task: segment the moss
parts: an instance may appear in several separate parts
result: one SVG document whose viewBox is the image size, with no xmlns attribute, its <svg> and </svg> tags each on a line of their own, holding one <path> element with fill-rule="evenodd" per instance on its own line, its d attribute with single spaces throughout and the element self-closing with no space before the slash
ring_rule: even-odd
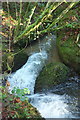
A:
<svg viewBox="0 0 80 120">
<path fill-rule="evenodd" d="M 27 61 L 28 57 L 27 53 L 23 51 L 24 52 L 21 52 L 13 56 L 11 55 L 14 53 L 4 53 L 2 57 L 2 73 L 7 72 L 8 72 L 8 73 L 12 71 L 13 72 L 14 72 L 24 65 Z"/>
<path fill-rule="evenodd" d="M 69 70 L 68 67 L 66 67 L 63 63 L 57 62 L 55 63 L 51 63 L 47 65 L 45 66 L 47 67 L 44 67 L 37 79 L 36 82 L 35 88 L 35 92 L 38 92 L 43 90 L 44 89 L 50 89 L 55 85 L 59 84 L 63 82 L 65 82 L 66 78 L 67 80 L 67 75 Z"/>
<path fill-rule="evenodd" d="M 62 46 L 60 42 L 58 38 L 58 48 L 59 54 L 64 63 L 74 68 L 75 70 L 80 72 L 80 66 L 79 68 L 80 64 L 80 51 L 78 47 L 74 45 L 71 47 L 70 48 L 70 44 L 71 38 L 70 41 L 68 43 L 68 44 L 67 43 L 67 42 L 63 43 L 65 44 L 63 45 Z M 67 44 L 68 46 L 66 48 L 65 45 Z"/>
<path fill-rule="evenodd" d="M 6 54 L 2 56 L 2 72 L 6 71 L 7 69 L 7 55 Z"/>
<path fill-rule="evenodd" d="M 79 40 L 77 44 L 76 42 L 77 36 L 79 33 L 79 25 L 77 26 L 73 29 L 74 28 L 66 28 L 61 30 L 57 32 L 57 45 L 59 53 L 60 56 L 63 62 L 71 67 L 75 69 L 75 71 L 77 71 L 80 75 L 80 66 L 79 68 L 80 64 L 80 47 L 77 45 L 80 44 L 80 42 Z M 71 24 L 73 22 L 74 22 L 78 23 L 79 21 L 79 12 L 77 7 L 75 10 L 70 10 L 68 14 L 67 12 L 67 14 L 59 23 L 59 25 L 64 24 L 67 22 Z"/>
</svg>

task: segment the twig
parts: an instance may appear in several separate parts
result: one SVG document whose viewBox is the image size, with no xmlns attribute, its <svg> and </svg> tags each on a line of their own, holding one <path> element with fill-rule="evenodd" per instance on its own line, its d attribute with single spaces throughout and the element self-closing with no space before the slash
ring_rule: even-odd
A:
<svg viewBox="0 0 80 120">
<path fill-rule="evenodd" d="M 80 35 L 79 33 L 77 36 L 77 38 L 75 42 L 76 43 L 78 43 Z"/>
</svg>

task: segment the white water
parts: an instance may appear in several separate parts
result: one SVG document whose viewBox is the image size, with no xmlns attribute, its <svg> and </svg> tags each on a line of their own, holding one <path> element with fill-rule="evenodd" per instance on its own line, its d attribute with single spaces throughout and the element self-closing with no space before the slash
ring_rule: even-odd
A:
<svg viewBox="0 0 80 120">
<path fill-rule="evenodd" d="M 41 51 L 43 52 L 35 53 L 31 56 L 29 58 L 27 62 L 22 68 L 17 71 L 15 72 L 17 73 L 12 74 L 8 79 L 10 83 L 10 88 L 8 88 L 12 90 L 14 87 L 19 87 L 20 89 L 27 88 L 29 89 L 31 93 L 34 93 L 34 89 L 36 77 L 37 77 L 40 71 L 44 65 L 45 63 L 46 58 L 47 60 L 47 55 L 45 51 Z"/>
<path fill-rule="evenodd" d="M 8 81 L 10 82 L 10 86 L 9 88 L 10 92 L 14 87 L 17 87 L 21 89 L 26 88 L 28 88 L 29 89 L 31 94 L 35 93 L 34 92 L 35 81 L 39 73 L 42 69 L 45 64 L 47 59 L 48 59 L 48 55 L 47 50 L 48 52 L 51 46 L 51 41 L 52 39 L 47 40 L 49 41 L 45 41 L 47 42 L 39 45 L 40 52 L 36 53 L 37 52 L 32 53 L 32 54 L 29 58 L 26 64 L 21 67 L 22 68 L 18 70 L 14 73 L 8 77 Z M 55 36 L 52 37 L 55 39 Z"/>
<path fill-rule="evenodd" d="M 65 96 L 53 94 L 50 93 L 46 95 L 44 94 L 34 94 L 34 90 L 35 82 L 36 79 L 43 67 L 46 63 L 46 61 L 48 58 L 48 52 L 51 46 L 51 40 L 52 40 L 56 39 L 53 37 L 52 38 L 39 46 L 40 52 L 37 53 L 35 52 L 30 56 L 26 64 L 14 73 L 12 74 L 8 77 L 8 81 L 10 82 L 10 86 L 9 90 L 11 91 L 14 87 L 19 87 L 20 89 L 27 88 L 30 90 L 31 94 L 29 97 L 31 100 L 31 104 L 36 107 L 44 118 L 70 118 L 74 117 L 70 111 L 69 108 L 69 106 L 67 105 Z"/>
<path fill-rule="evenodd" d="M 32 95 L 28 98 L 31 98 L 31 104 L 38 109 L 42 116 L 42 117 L 49 118 L 73 118 L 74 117 L 70 111 L 69 110 L 69 106 L 66 104 L 65 95 L 59 95 L 48 93 L 49 94 L 44 95 L 46 94 L 38 94 Z"/>
</svg>

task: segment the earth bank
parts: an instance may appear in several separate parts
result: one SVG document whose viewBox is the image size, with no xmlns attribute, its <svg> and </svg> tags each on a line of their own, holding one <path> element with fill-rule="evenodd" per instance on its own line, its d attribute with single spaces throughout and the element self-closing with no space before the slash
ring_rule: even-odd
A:
<svg viewBox="0 0 80 120">
<path fill-rule="evenodd" d="M 35 107 L 32 106 L 28 101 L 28 100 L 21 101 L 19 97 L 13 95 L 8 93 L 7 89 L 5 87 L 1 88 L 0 86 L 0 90 L 2 91 L 2 102 L 3 100 L 2 105 L 2 119 L 11 119 L 9 120 L 17 118 L 18 119 L 22 119 L 20 118 L 25 119 L 23 118 L 27 119 L 26 118 L 38 120 L 38 118 L 42 120 L 43 119 L 45 118 L 42 118 L 40 114 Z"/>
</svg>

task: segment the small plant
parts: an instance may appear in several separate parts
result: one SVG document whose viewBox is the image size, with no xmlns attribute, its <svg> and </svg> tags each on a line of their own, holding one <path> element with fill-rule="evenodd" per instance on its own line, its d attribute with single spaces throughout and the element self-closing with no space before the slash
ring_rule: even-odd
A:
<svg viewBox="0 0 80 120">
<path fill-rule="evenodd" d="M 75 28 L 79 26 L 79 23 L 77 22 L 71 22 L 73 23 L 68 23 L 66 26 L 66 27 L 71 28 Z"/>
<path fill-rule="evenodd" d="M 25 96 L 25 94 L 30 94 L 30 92 L 27 88 L 21 89 L 14 87 L 14 89 L 12 91 L 13 94 L 9 94 L 6 87 L 0 86 L 0 91 L 1 89 L 0 94 L 0 99 L 2 99 L 1 102 L 1 104 L 3 104 L 2 108 L 3 106 L 2 110 L 1 115 L 2 113 L 2 119 L 6 119 L 11 118 L 11 119 L 15 118 L 19 118 L 17 119 L 22 118 L 30 118 L 41 117 L 38 112 L 37 112 L 35 108 L 33 108 L 33 106 L 28 102 L 28 98 L 23 96 Z"/>
<path fill-rule="evenodd" d="M 30 90 L 29 92 L 28 88 L 20 89 L 17 87 L 18 88 L 14 87 L 14 89 L 12 91 L 13 94 L 17 96 L 16 97 L 20 98 L 21 101 L 28 100 L 28 98 L 24 96 L 27 94 L 30 94 Z"/>
</svg>

